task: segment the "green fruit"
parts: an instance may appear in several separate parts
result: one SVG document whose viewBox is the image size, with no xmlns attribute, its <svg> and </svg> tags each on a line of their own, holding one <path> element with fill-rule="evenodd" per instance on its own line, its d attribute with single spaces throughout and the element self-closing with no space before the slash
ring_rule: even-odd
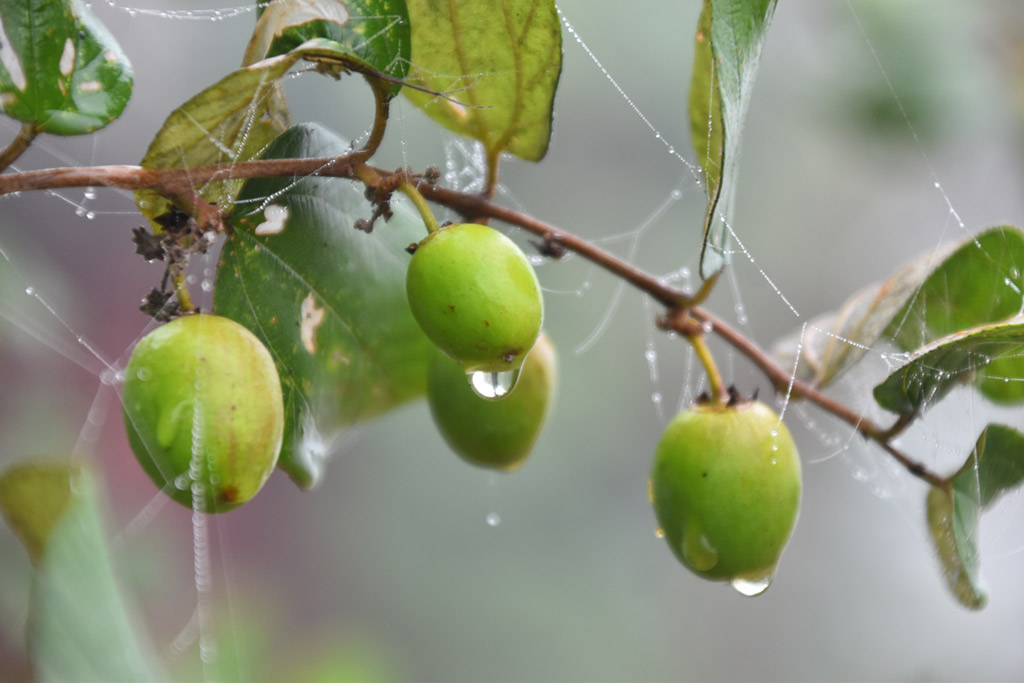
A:
<svg viewBox="0 0 1024 683">
<path fill-rule="evenodd" d="M 554 395 L 557 371 L 555 351 L 547 335 L 542 333 L 525 360 L 516 389 L 500 402 L 487 401 L 479 397 L 468 385 L 463 368 L 439 353 L 429 369 L 427 392 L 431 411 L 439 430 L 452 449 L 467 462 L 478 466 L 509 472 L 520 467 L 528 457 L 541 430 Z"/>
<path fill-rule="evenodd" d="M 123 396 L 124 417 L 130 444 L 143 469 L 162 490 L 182 505 L 206 512 L 224 512 L 245 503 L 259 491 L 275 467 L 282 442 L 284 419 L 282 393 L 279 378 L 272 357 L 257 337 L 240 324 L 221 316 L 196 314 L 181 317 L 152 331 L 137 344 L 126 369 Z"/>
<path fill-rule="evenodd" d="M 801 496 L 801 469 L 796 447 L 786 427 L 769 407 L 759 402 L 745 401 L 733 405 L 701 404 L 677 415 L 667 428 L 657 448 L 650 478 L 650 494 L 661 532 L 678 559 L 693 572 L 707 579 L 729 581 L 744 594 L 755 595 L 768 588 L 778 561 L 795 525 Z"/>
<path fill-rule="evenodd" d="M 462 364 L 465 373 L 474 372 L 498 373 L 516 370 L 534 344 L 542 324 L 543 306 L 540 288 L 532 267 L 523 253 L 511 240 L 492 228 L 474 224 L 452 224 L 428 235 L 416 247 L 407 274 L 407 295 L 412 313 L 428 338 L 452 359 Z"/>
</svg>

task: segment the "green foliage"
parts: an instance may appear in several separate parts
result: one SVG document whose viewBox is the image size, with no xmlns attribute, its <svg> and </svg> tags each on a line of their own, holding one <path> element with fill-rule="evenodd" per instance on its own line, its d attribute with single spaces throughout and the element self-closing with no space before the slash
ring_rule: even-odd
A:
<svg viewBox="0 0 1024 683">
<path fill-rule="evenodd" d="M 349 181 L 313 176 L 295 180 L 286 177 L 248 180 L 239 196 L 234 230 L 222 250 L 215 283 L 214 311 L 250 328 L 270 350 L 278 366 L 284 394 L 285 434 L 279 465 L 303 489 L 314 485 L 322 475 L 325 441 L 340 428 L 374 416 L 425 393 L 426 369 L 434 351 L 409 311 L 404 282 L 409 257 L 404 248 L 424 236 L 423 222 L 403 205 L 394 206 L 391 221 L 369 234 L 353 229 L 354 221 L 371 216 L 372 208 L 361 190 Z M 297 126 L 276 139 L 263 158 L 323 158 L 346 153 L 348 143 L 316 125 Z"/>
<path fill-rule="evenodd" d="M 705 0 L 697 34 L 693 76 L 689 93 L 691 135 L 706 178 L 709 197 L 704 223 L 700 268 L 701 277 L 710 278 L 728 263 L 728 234 L 725 223 L 731 211 L 732 196 L 735 188 L 743 124 L 750 101 L 761 52 L 777 0 Z"/>
<path fill-rule="evenodd" d="M 411 41 L 408 14 L 403 0 L 277 0 L 262 13 L 242 62 L 248 65 L 267 58 L 291 53 L 309 40 L 322 39 L 322 45 L 330 44 L 335 54 L 326 55 L 320 66 L 335 75 L 350 70 L 360 72 L 372 80 L 380 74 L 392 79 L 403 79 L 408 71 Z M 400 83 L 391 82 L 386 87 L 392 97 L 402 88 Z"/>
<path fill-rule="evenodd" d="M 0 55 L 0 110 L 19 121 L 34 124 L 39 131 L 59 135 L 76 135 L 90 133 L 105 126 L 121 115 L 132 93 L 132 69 L 116 40 L 81 0 L 0 0 Z"/>
<path fill-rule="evenodd" d="M 531 161 L 538 161 L 544 157 L 549 146 L 555 92 L 561 70 L 561 29 L 554 2 L 550 0 L 510 0 L 500 3 L 459 0 L 448 2 L 433 0 L 408 0 L 409 14 L 412 25 L 412 69 L 409 74 L 410 81 L 431 91 L 447 94 L 443 97 L 424 92 L 406 89 L 403 94 L 441 125 L 455 132 L 480 141 L 492 159 L 504 151 Z"/>
<path fill-rule="evenodd" d="M 100 492 L 92 474 L 76 461 L 28 461 L 8 468 L 0 476 L 0 507 L 8 523 L 25 543 L 36 565 L 31 594 L 27 632 L 35 675 L 41 681 L 164 681 L 156 658 L 119 594 L 107 549 L 99 511 Z"/>
<path fill-rule="evenodd" d="M 980 513 L 993 505 L 1000 496 L 1018 487 L 1024 479 L 1024 433 L 1005 425 L 989 424 L 979 437 L 976 446 L 961 469 L 951 479 L 947 486 L 930 488 L 927 498 L 927 516 L 932 538 L 942 566 L 944 576 L 956 599 L 969 609 L 981 609 L 988 600 L 980 579 L 980 555 L 978 547 Z"/>
</svg>

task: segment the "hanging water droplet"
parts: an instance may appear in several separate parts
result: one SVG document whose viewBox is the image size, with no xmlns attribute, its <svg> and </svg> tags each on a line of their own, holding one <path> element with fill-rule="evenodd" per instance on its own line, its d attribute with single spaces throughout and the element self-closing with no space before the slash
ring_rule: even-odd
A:
<svg viewBox="0 0 1024 683">
<path fill-rule="evenodd" d="M 682 192 L 678 189 L 674 189 L 671 193 L 671 197 L 674 199 L 680 199 L 682 196 Z"/>
<path fill-rule="evenodd" d="M 87 187 L 83 193 L 83 198 L 86 200 L 94 200 L 97 196 L 95 188 L 91 187 Z"/>
<path fill-rule="evenodd" d="M 654 535 L 658 538 L 664 538 L 665 534 L 665 532 L 663 528 L 659 526 L 655 529 Z"/>
<path fill-rule="evenodd" d="M 673 146 L 669 146 L 668 148 L 668 152 L 669 154 L 674 155 L 675 153 L 675 149 Z"/>
<path fill-rule="evenodd" d="M 770 586 L 774 575 L 770 572 L 762 577 L 749 578 L 741 577 L 734 578 L 730 584 L 735 590 L 745 596 L 750 597 L 759 595 L 767 590 Z"/>
<path fill-rule="evenodd" d="M 33 286 L 29 286 L 25 288 L 25 293 L 30 296 L 34 295 L 35 291 Z"/>
<path fill-rule="evenodd" d="M 87 220 L 93 220 L 96 216 L 95 212 L 91 211 L 87 211 L 89 212 L 86 212 L 85 217 Z"/>
<path fill-rule="evenodd" d="M 80 206 L 75 209 L 75 212 L 76 216 L 81 217 L 85 215 L 86 211 L 85 207 Z"/>
<path fill-rule="evenodd" d="M 653 392 L 651 396 L 651 400 L 655 405 L 659 405 L 662 401 L 662 396 L 660 392 Z"/>
<path fill-rule="evenodd" d="M 493 527 L 497 527 L 501 523 L 501 519 L 499 515 L 494 512 L 490 512 L 486 517 L 486 522 L 488 526 Z"/>
<path fill-rule="evenodd" d="M 477 371 L 467 373 L 467 379 L 474 392 L 479 396 L 487 400 L 497 401 L 506 398 L 514 389 L 520 374 L 520 369 L 501 372 L 491 372 Z"/>
</svg>

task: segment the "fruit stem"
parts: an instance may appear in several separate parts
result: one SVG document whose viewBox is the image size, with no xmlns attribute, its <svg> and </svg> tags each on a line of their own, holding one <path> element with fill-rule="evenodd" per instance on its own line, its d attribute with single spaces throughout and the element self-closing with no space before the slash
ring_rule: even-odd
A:
<svg viewBox="0 0 1024 683">
<path fill-rule="evenodd" d="M 398 185 L 398 189 L 404 193 L 412 202 L 421 215 L 429 234 L 439 231 L 440 227 L 427 201 L 419 191 L 416 186 L 407 180 L 402 182 Z"/>
<path fill-rule="evenodd" d="M 699 332 L 685 335 L 694 350 L 706 373 L 710 384 L 712 400 L 719 404 L 725 404 L 730 400 L 727 389 L 704 337 L 703 331 Z"/>
<path fill-rule="evenodd" d="M 172 280 L 173 286 L 177 297 L 181 312 L 190 312 L 195 310 L 186 282 L 185 273 L 182 271 L 172 274 Z"/>
</svg>

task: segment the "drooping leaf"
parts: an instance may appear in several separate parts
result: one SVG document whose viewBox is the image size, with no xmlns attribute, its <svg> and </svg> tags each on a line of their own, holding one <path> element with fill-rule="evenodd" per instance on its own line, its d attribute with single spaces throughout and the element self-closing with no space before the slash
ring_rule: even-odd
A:
<svg viewBox="0 0 1024 683">
<path fill-rule="evenodd" d="M 60 135 L 73 135 L 89 133 L 105 126 L 120 116 L 130 98 L 132 89 L 132 68 L 116 40 L 81 0 L 0 0 L 0 109 L 8 115 L 23 122 L 33 123 L 42 132 Z"/>
<path fill-rule="evenodd" d="M 409 81 L 434 92 L 448 93 L 459 102 L 406 88 L 403 94 L 438 123 L 452 131 L 480 141 L 490 157 L 495 158 L 503 151 L 527 160 L 538 161 L 546 154 L 550 140 L 554 97 L 561 69 L 561 27 L 553 0 L 505 0 L 501 2 L 481 2 L 477 0 L 408 0 L 408 7 L 412 30 L 412 65 L 409 72 Z"/>
<path fill-rule="evenodd" d="M 950 480 L 948 488 L 934 487 L 930 490 L 927 499 L 928 522 L 934 544 L 942 564 L 943 574 L 954 595 L 965 606 L 972 609 L 981 609 L 988 600 L 980 581 L 980 556 L 978 548 L 978 531 L 981 512 L 992 505 L 1002 494 L 1019 487 L 1024 478 L 1024 434 L 1014 428 L 997 424 L 989 424 L 981 434 L 974 449 L 962 468 Z"/>
<path fill-rule="evenodd" d="M 288 53 L 310 39 L 323 38 L 342 46 L 338 52 L 345 52 L 345 61 L 336 63 L 341 67 L 359 71 L 372 79 L 377 71 L 394 79 L 404 79 L 408 71 L 410 55 L 410 24 L 404 0 L 277 0 L 262 14 L 247 49 L 243 63 L 250 64 L 272 56 Z M 402 87 L 391 81 L 386 87 L 393 97 Z"/>
<path fill-rule="evenodd" d="M 902 414 L 918 414 L 930 404 L 937 402 L 957 384 L 972 382 L 987 377 L 986 366 L 998 359 L 1019 359 L 1024 356 L 1024 316 L 1018 316 L 1012 322 L 981 326 L 941 338 L 917 350 L 908 362 L 890 375 L 874 389 L 874 396 L 879 405 L 888 410 Z M 1024 382 L 1024 374 L 1017 376 L 1000 376 L 1001 381 Z M 1007 365 L 1001 365 L 1000 370 L 1005 371 Z"/>
<path fill-rule="evenodd" d="M 302 488 L 314 485 L 321 475 L 324 441 L 344 426 L 373 417 L 424 392 L 427 365 L 434 351 L 410 314 L 405 291 L 405 274 L 410 257 L 404 248 L 426 236 L 422 220 L 402 203 L 393 205 L 394 215 L 387 223 L 379 220 L 371 235 L 353 228 L 354 221 L 371 216 L 372 208 L 359 186 L 345 179 L 310 177 L 299 179 L 261 179 L 248 181 L 238 199 L 234 232 L 223 248 L 215 285 L 215 311 L 249 327 L 266 344 L 277 362 L 285 397 L 285 441 L 279 464 Z M 267 150 L 267 158 L 326 157 L 345 153 L 349 144 L 320 127 L 306 124 L 287 131 Z"/>
<path fill-rule="evenodd" d="M 120 594 L 107 551 L 98 508 L 97 487 L 91 474 L 79 464 L 67 461 L 50 463 L 28 462 L 11 467 L 0 476 L 0 507 L 13 530 L 25 543 L 35 567 L 29 611 L 28 640 L 35 676 L 42 681 L 153 681 L 165 679 L 150 646 L 130 616 Z"/>
<path fill-rule="evenodd" d="M 822 388 L 863 357 L 864 353 L 881 338 L 895 335 L 907 350 L 955 331 L 955 324 L 975 325 L 1002 321 L 1020 309 L 1019 295 L 1006 280 L 1020 270 L 1012 264 L 1024 262 L 1024 235 L 1016 228 L 1004 226 L 990 229 L 959 243 L 949 244 L 915 259 L 902 267 L 884 282 L 867 287 L 850 297 L 837 312 L 826 314 L 810 322 L 805 329 L 797 377 Z M 1024 390 L 1020 384 L 1007 384 L 1001 381 L 981 385 L 982 390 L 993 398 L 998 391 L 1005 392 L 1004 402 L 1015 400 L 1014 391 Z M 772 353 L 785 362 L 791 362 L 799 336 L 791 335 L 779 341 Z M 928 327 L 924 315 L 933 304 L 937 310 L 928 314 L 935 323 Z M 1024 370 L 1010 368 L 1001 376 L 1016 376 Z"/>
<path fill-rule="evenodd" d="M 743 126 L 766 33 L 775 10 L 776 0 L 705 0 L 696 38 L 695 58 L 689 97 L 691 132 L 697 155 L 705 171 L 709 200 L 704 223 L 700 269 L 702 278 L 710 278 L 728 262 L 727 231 L 722 218 L 728 218 L 734 191 Z"/>
</svg>

